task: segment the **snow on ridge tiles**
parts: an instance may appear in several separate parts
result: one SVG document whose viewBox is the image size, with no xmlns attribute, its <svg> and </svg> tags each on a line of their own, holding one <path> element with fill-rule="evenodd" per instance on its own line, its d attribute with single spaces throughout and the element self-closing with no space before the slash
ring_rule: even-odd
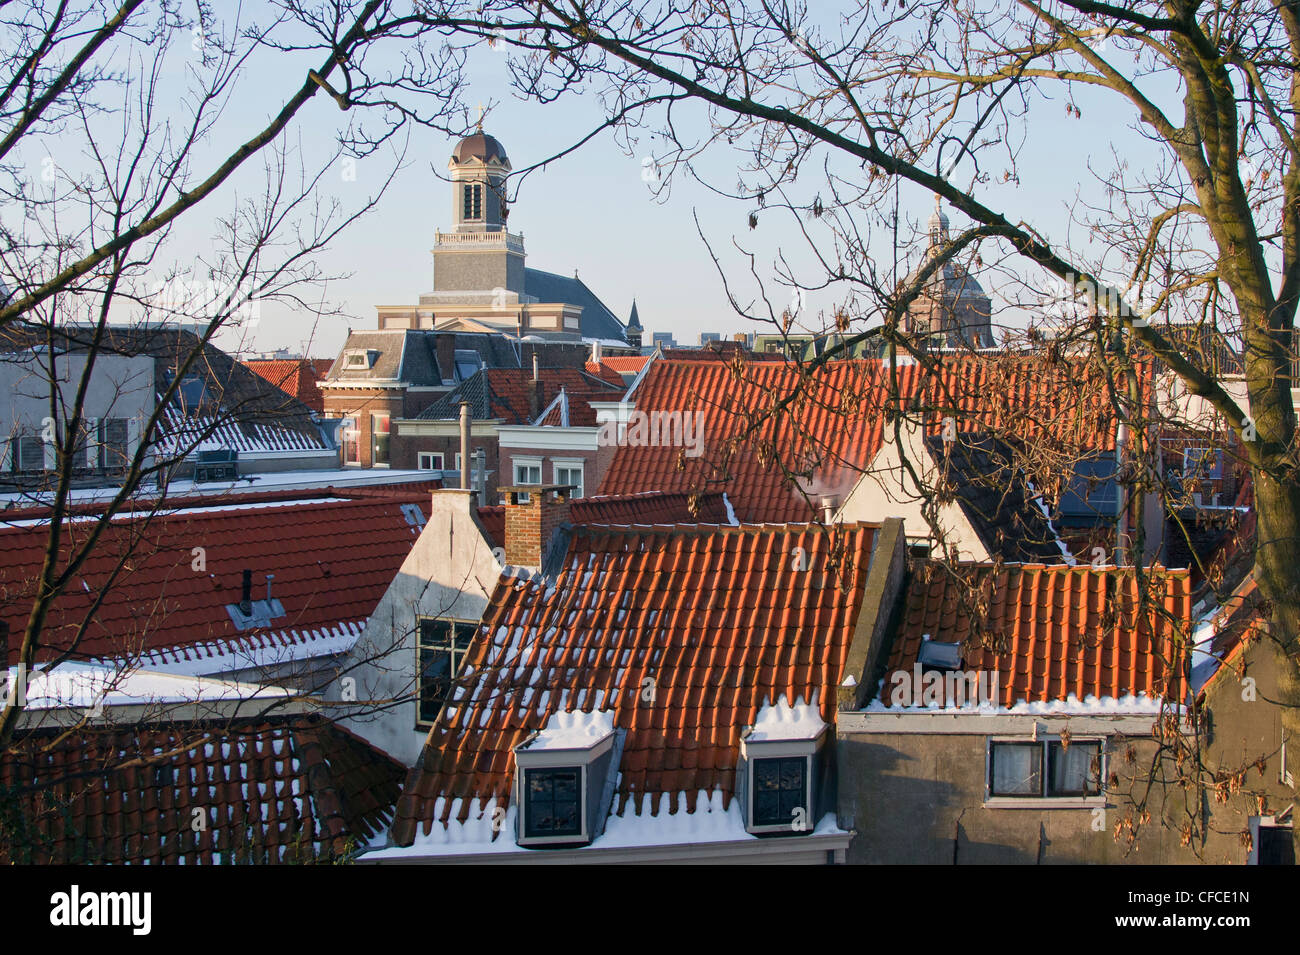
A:
<svg viewBox="0 0 1300 955">
<path fill-rule="evenodd" d="M 807 703 L 801 695 L 792 706 L 784 694 L 779 694 L 775 702 L 764 703 L 746 739 L 753 742 L 779 740 L 814 739 L 824 731 L 827 725 L 821 716 L 817 701 L 819 693 L 814 689 Z"/>
<path fill-rule="evenodd" d="M 531 750 L 556 750 L 587 749 L 609 736 L 614 731 L 614 715 L 612 711 L 596 712 L 586 712 L 576 710 L 565 712 L 557 711 L 552 713 L 544 727 L 524 748 Z"/>
</svg>

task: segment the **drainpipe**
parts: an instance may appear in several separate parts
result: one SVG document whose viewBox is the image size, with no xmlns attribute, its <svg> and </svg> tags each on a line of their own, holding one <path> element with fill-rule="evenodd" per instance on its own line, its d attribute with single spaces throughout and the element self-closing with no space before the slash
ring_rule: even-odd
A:
<svg viewBox="0 0 1300 955">
<path fill-rule="evenodd" d="M 469 453 L 470 443 L 470 409 L 469 402 L 463 400 L 460 404 L 460 443 L 461 447 L 460 488 L 466 490 L 470 489 L 470 457 Z"/>
<path fill-rule="evenodd" d="M 1123 474 L 1126 447 L 1128 436 L 1128 427 L 1122 420 L 1118 425 L 1116 435 L 1116 485 L 1118 496 L 1119 513 L 1116 529 L 1115 554 L 1114 565 L 1118 567 L 1127 564 L 1128 517 L 1129 503 L 1127 485 L 1119 479 Z"/>
</svg>

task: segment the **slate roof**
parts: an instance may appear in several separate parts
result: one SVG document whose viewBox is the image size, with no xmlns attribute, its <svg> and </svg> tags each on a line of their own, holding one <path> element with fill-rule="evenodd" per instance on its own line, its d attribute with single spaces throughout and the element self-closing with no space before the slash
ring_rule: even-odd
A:
<svg viewBox="0 0 1300 955">
<path fill-rule="evenodd" d="M 934 374 L 914 363 L 899 366 L 894 376 L 886 362 L 873 360 L 833 361 L 810 373 L 789 361 L 720 360 L 702 355 L 691 360 L 657 359 L 628 397 L 638 412 L 701 412 L 704 453 L 692 459 L 679 447 L 629 444 L 618 448 L 601 484 L 601 493 L 620 494 L 644 489 L 693 490 L 707 487 L 726 490 L 741 522 L 809 521 L 821 495 L 836 495 L 842 501 L 883 444 L 886 419 L 900 413 L 921 421 L 927 434 L 941 433 L 947 416 L 953 418 L 957 432 L 991 429 L 1070 454 L 1113 451 L 1115 434 L 1111 408 L 1094 387 L 1081 397 L 1080 383 L 1096 378 L 1096 370 L 1080 362 L 1051 362 L 1033 355 L 943 356 Z M 770 411 L 776 401 L 792 400 L 775 418 Z"/>
<path fill-rule="evenodd" d="M 70 644 L 97 599 L 103 597 L 73 659 L 140 657 L 151 667 L 175 665 L 185 672 L 219 672 L 263 656 L 282 659 L 346 651 L 390 584 L 427 519 L 430 484 L 421 489 L 332 489 L 169 501 L 151 520 L 145 514 L 113 520 L 54 604 L 44 630 L 38 662 Z M 11 644 L 20 639 L 30 612 L 49 525 L 29 513 L 4 515 L 12 525 L 0 528 L 0 620 L 7 626 Z M 240 601 L 243 569 L 252 570 L 254 600 L 265 599 L 267 573 L 275 574 L 271 590 L 286 612 L 262 629 L 238 630 L 225 607 Z M 73 547 L 79 548 L 98 523 L 82 515 L 65 522 L 59 569 L 66 568 Z M 200 553 L 204 567 L 193 569 Z"/>
<path fill-rule="evenodd" d="M 525 267 L 524 295 L 533 296 L 541 303 L 563 303 L 582 307 L 580 332 L 584 338 L 626 343 L 626 334 L 624 325 L 604 303 L 577 276 L 565 276 L 533 268 Z"/>
<path fill-rule="evenodd" d="M 889 706 L 890 673 L 901 670 L 910 673 L 926 640 L 962 644 L 962 670 L 999 672 L 999 705 L 1046 704 L 1093 698 L 1116 700 L 1143 695 L 1149 700 L 1183 698 L 1178 646 L 1185 646 L 1192 627 L 1191 585 L 1187 572 L 1152 568 L 1140 583 L 1133 569 L 1024 565 L 969 564 L 950 569 L 929 560 L 915 566 L 904 595 L 900 621 L 889 652 L 880 702 Z M 977 626 L 970 609 L 981 604 L 988 606 L 983 624 Z M 1148 587 L 1147 610 L 1139 610 L 1140 586 Z"/>
<path fill-rule="evenodd" d="M 971 525 L 989 555 L 1008 562 L 1031 562 L 1058 563 L 1067 555 L 1044 509 L 1043 499 L 1031 489 L 1022 470 L 1016 464 L 1016 453 L 1007 441 L 988 434 L 967 432 L 956 434 L 952 441 L 945 441 L 941 434 L 925 437 L 925 446 L 951 489 L 954 499 Z"/>
<path fill-rule="evenodd" d="M 184 723 L 80 731 L 62 739 L 55 730 L 21 734 L 15 749 L 0 760 L 0 785 L 13 791 L 21 817 L 22 837 L 0 838 L 0 861 L 11 863 L 206 864 L 247 862 L 280 863 L 332 860 L 369 841 L 390 822 L 405 767 L 344 729 L 317 717 L 288 716 L 220 726 Z"/>
<path fill-rule="evenodd" d="M 441 396 L 418 416 L 422 419 L 437 420 L 459 419 L 459 403 L 467 400 L 471 406 L 471 415 L 474 420 L 498 419 L 508 424 L 530 424 L 533 420 L 528 388 L 533 376 L 531 368 L 482 369 L 453 391 Z M 621 379 L 610 381 L 591 375 L 580 368 L 539 368 L 539 376 L 543 386 L 539 412 L 545 410 L 561 389 L 578 396 L 591 396 L 588 400 L 595 400 L 598 395 L 605 395 L 604 400 L 617 401 L 625 391 Z M 595 424 L 593 411 L 590 424 Z"/>
<path fill-rule="evenodd" d="M 461 672 L 456 698 L 432 729 L 420 760 L 408 778 L 389 838 L 397 845 L 411 845 L 419 828 L 431 832 L 436 805 L 465 819 L 474 799 L 508 802 L 514 770 L 513 749 L 557 712 L 613 710 L 614 726 L 626 732 L 612 812 L 617 816 L 628 803 L 664 802 L 693 811 L 700 793 L 720 793 L 725 806 L 734 794 L 740 735 L 765 705 L 783 697 L 789 703 L 816 698 L 824 720 L 833 721 L 835 695 L 861 603 L 875 529 L 865 525 L 844 525 L 834 532 L 814 525 L 711 527 L 689 526 L 644 528 L 581 527 L 574 530 L 561 571 L 555 579 L 501 579 Z M 795 570 L 794 548 L 803 548 L 809 570 Z"/>
<path fill-rule="evenodd" d="M 730 523 L 723 494 L 718 492 L 704 493 L 693 499 L 693 495 L 685 493 L 644 492 L 623 496 L 599 496 L 573 499 L 570 503 L 570 524 L 587 524 L 636 525 L 698 523 L 702 524 L 725 525 Z M 480 506 L 477 511 L 479 522 L 494 547 L 504 546 L 504 505 Z"/>
<path fill-rule="evenodd" d="M 198 448 L 219 447 L 265 451 L 324 450 L 329 448 L 307 405 L 275 386 L 210 343 L 205 345 L 195 333 L 177 328 L 137 326 L 109 326 L 98 347 L 106 354 L 153 357 L 155 365 L 154 384 L 160 396 L 190 354 L 199 353 L 185 374 L 202 382 L 202 399 L 196 403 L 193 396 L 179 391 L 162 417 L 156 438 L 161 453 L 171 453 L 179 439 L 186 442 L 180 446 L 184 451 L 215 425 L 220 425 L 217 435 L 202 441 Z M 46 329 L 16 324 L 0 330 L 0 352 L 21 350 L 45 344 Z M 82 352 L 92 344 L 92 329 L 70 325 L 60 330 L 60 346 Z"/>
</svg>

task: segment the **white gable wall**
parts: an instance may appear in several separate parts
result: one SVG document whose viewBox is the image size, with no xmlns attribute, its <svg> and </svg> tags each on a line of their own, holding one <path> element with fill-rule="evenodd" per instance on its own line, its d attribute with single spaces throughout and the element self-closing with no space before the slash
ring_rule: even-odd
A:
<svg viewBox="0 0 1300 955">
<path fill-rule="evenodd" d="M 502 569 L 472 514 L 475 499 L 469 490 L 441 489 L 432 492 L 432 508 L 428 522 L 369 621 L 326 693 L 345 727 L 409 766 L 415 764 L 428 731 L 417 727 L 416 634 L 419 617 L 442 617 L 480 621 Z M 349 692 L 356 699 L 344 702 Z"/>
<path fill-rule="evenodd" d="M 933 487 L 937 474 L 937 469 L 916 428 L 907 422 L 900 425 L 903 451 L 901 455 L 890 424 L 885 426 L 885 440 L 874 459 L 862 474 L 837 513 L 836 519 L 845 522 L 857 521 L 879 523 L 891 517 L 902 518 L 907 539 L 937 536 L 922 514 L 923 489 L 903 463 L 904 457 L 925 487 Z M 988 561 L 991 557 L 959 505 L 954 502 L 941 506 L 938 512 L 938 524 L 944 541 L 956 547 L 960 560 Z"/>
</svg>

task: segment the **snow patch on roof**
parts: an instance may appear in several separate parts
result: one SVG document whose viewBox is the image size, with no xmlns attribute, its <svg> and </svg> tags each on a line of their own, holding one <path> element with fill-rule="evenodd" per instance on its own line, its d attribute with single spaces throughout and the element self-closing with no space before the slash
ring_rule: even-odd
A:
<svg viewBox="0 0 1300 955">
<path fill-rule="evenodd" d="M 1073 693 L 1063 700 L 1029 701 L 1021 700 L 1011 707 L 996 706 L 986 702 L 970 703 L 960 707 L 939 705 L 888 706 L 881 700 L 879 691 L 877 696 L 864 708 L 863 712 L 902 714 L 1050 715 L 1086 715 L 1097 716 L 1120 715 L 1158 715 L 1162 706 L 1162 699 L 1143 693 L 1101 697 L 1088 695 L 1081 700 Z"/>
<path fill-rule="evenodd" d="M 63 663 L 50 672 L 40 668 L 29 674 L 26 681 L 26 705 L 28 709 L 45 710 L 159 704 L 174 704 L 262 698 L 288 698 L 292 693 L 285 688 L 190 677 L 145 670 L 128 670 L 86 663 Z M 10 685 L 14 685 L 17 676 L 15 667 L 9 674 Z"/>
<path fill-rule="evenodd" d="M 529 751 L 587 749 L 608 737 L 613 731 L 613 711 L 589 712 L 576 711 L 568 712 L 556 711 L 550 716 L 544 728 L 521 748 Z"/>
<path fill-rule="evenodd" d="M 805 740 L 814 739 L 824 731 L 827 725 L 821 716 L 817 703 L 818 694 L 814 690 L 808 703 L 800 696 L 792 706 L 783 695 L 778 696 L 775 703 L 765 703 L 760 710 L 753 726 L 745 738 L 749 742 L 781 740 Z"/>
</svg>

